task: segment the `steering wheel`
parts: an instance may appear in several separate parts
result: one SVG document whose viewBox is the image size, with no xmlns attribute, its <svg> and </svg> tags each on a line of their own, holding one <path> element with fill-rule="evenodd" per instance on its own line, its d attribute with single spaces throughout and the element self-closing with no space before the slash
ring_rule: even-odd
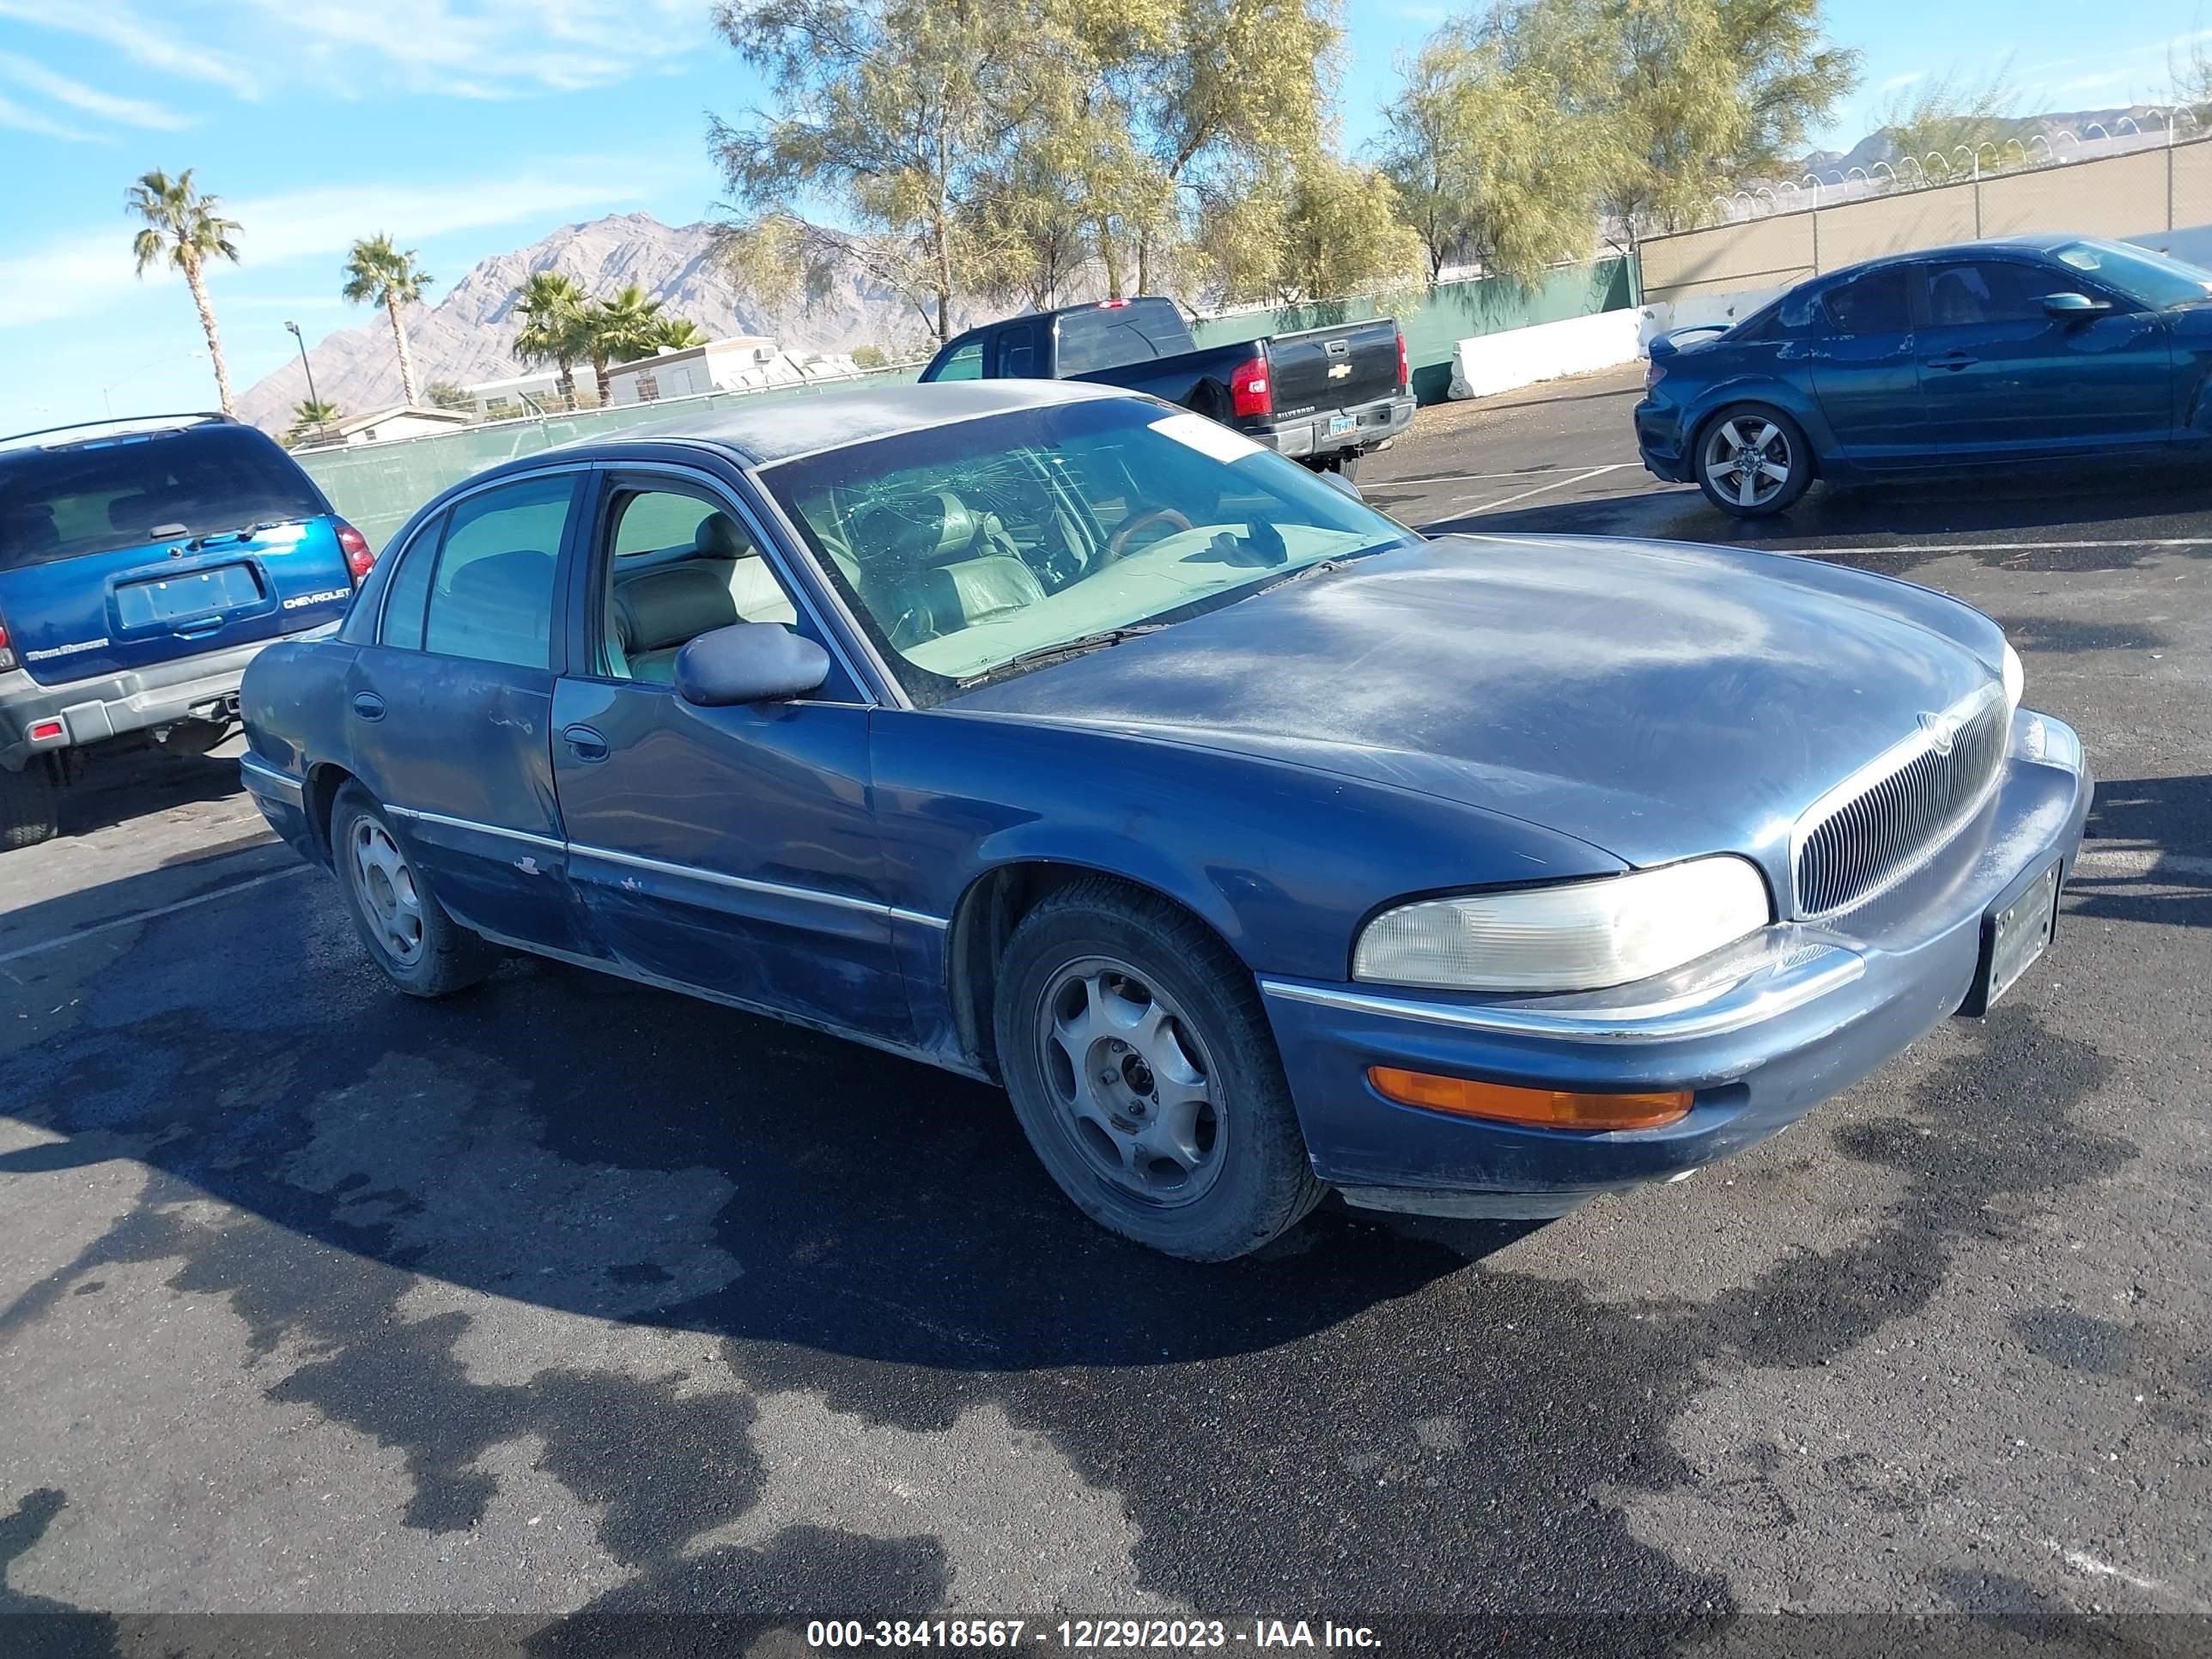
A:
<svg viewBox="0 0 2212 1659">
<path fill-rule="evenodd" d="M 1170 524 L 1176 531 L 1187 532 L 1194 527 L 1184 514 L 1170 507 L 1155 507 L 1139 512 L 1126 519 L 1109 537 L 1103 550 L 1102 565 L 1115 562 L 1126 556 L 1129 541 L 1136 532 L 1155 523 Z"/>
</svg>

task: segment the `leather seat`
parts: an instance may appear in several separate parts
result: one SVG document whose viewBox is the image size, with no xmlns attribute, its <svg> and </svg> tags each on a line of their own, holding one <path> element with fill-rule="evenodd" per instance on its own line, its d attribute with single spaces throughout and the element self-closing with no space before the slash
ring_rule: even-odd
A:
<svg viewBox="0 0 2212 1659">
<path fill-rule="evenodd" d="M 897 647 L 956 631 L 988 617 L 1044 600 L 1046 592 L 1027 562 L 1008 550 L 1002 532 L 994 537 L 994 520 L 977 514 L 951 492 L 936 492 L 908 501 L 878 503 L 860 517 L 854 529 L 866 579 L 862 595 Z"/>
<path fill-rule="evenodd" d="M 730 567 L 717 561 L 693 560 L 639 574 L 618 584 L 615 597 L 616 629 L 632 679 L 665 684 L 673 683 L 675 659 L 682 647 L 700 635 L 741 620 L 729 583 Z"/>
</svg>

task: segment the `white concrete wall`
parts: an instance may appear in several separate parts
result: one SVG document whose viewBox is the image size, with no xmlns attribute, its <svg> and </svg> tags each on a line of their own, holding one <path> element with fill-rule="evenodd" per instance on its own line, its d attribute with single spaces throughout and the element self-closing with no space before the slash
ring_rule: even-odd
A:
<svg viewBox="0 0 2212 1659">
<path fill-rule="evenodd" d="M 1634 362 L 1642 354 L 1641 312 L 1625 309 L 1460 340 L 1455 346 L 1449 396 L 1455 399 L 1481 397 L 1553 379 Z"/>
</svg>

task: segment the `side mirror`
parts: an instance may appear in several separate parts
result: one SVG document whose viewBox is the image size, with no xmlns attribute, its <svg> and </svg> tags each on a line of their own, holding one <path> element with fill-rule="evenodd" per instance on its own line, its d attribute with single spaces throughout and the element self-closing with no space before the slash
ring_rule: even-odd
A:
<svg viewBox="0 0 2212 1659">
<path fill-rule="evenodd" d="M 2112 308 L 2108 301 L 2094 299 L 2077 292 L 2059 292 L 2045 296 L 2041 303 L 2046 314 L 2055 319 L 2063 321 L 2078 320 L 2110 312 Z"/>
<path fill-rule="evenodd" d="M 1340 471 L 1328 470 L 1322 472 L 1321 476 L 1325 482 L 1356 501 L 1364 500 L 1358 483 Z"/>
<path fill-rule="evenodd" d="M 678 652 L 674 668 L 674 684 L 679 696 L 688 702 L 707 708 L 799 697 L 819 688 L 828 677 L 831 661 L 823 647 L 776 623 L 731 624 L 696 637 Z"/>
</svg>

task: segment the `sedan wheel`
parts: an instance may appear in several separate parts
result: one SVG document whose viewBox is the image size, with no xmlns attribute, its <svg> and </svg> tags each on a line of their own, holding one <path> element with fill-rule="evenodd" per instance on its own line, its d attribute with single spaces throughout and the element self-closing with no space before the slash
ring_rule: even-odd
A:
<svg viewBox="0 0 2212 1659">
<path fill-rule="evenodd" d="M 355 819 L 349 841 L 356 878 L 363 905 L 375 927 L 378 945 L 403 967 L 420 962 L 423 951 L 423 918 L 421 899 L 411 869 L 388 831 L 377 819 L 365 816 Z"/>
<path fill-rule="evenodd" d="M 1757 410 L 1728 410 L 1706 430 L 1699 457 L 1699 483 L 1709 499 L 1725 511 L 1741 516 L 1757 516 L 1780 511 L 1801 495 L 1810 481 L 1810 465 L 1802 434 L 1784 418 Z"/>
<path fill-rule="evenodd" d="M 1302 1218 L 1323 1195 L 1301 1134 L 1281 1061 L 1249 970 L 1213 933 L 1165 899 L 1103 878 L 1074 881 L 1042 901 L 1022 919 L 1003 951 L 995 980 L 993 1030 L 1002 1077 L 1026 1136 L 1049 1174 L 1074 1205 L 1102 1225 L 1170 1255 L 1224 1261 L 1260 1248 Z"/>
<path fill-rule="evenodd" d="M 1038 1024 L 1043 1069 L 1063 1114 L 1061 1127 L 1078 1152 L 1103 1180 L 1152 1203 L 1171 1206 L 1194 1202 L 1210 1188 L 1222 1168 L 1222 1121 L 1214 1107 L 1205 1048 L 1176 1002 L 1122 962 L 1092 957 L 1068 964 L 1048 982 Z"/>
<path fill-rule="evenodd" d="M 359 785 L 349 783 L 337 795 L 329 827 L 329 841 L 340 884 L 359 932 L 374 960 L 398 989 L 418 997 L 440 996 L 478 982 L 496 965 L 497 951 L 448 915 L 400 844 L 383 811 Z"/>
</svg>

